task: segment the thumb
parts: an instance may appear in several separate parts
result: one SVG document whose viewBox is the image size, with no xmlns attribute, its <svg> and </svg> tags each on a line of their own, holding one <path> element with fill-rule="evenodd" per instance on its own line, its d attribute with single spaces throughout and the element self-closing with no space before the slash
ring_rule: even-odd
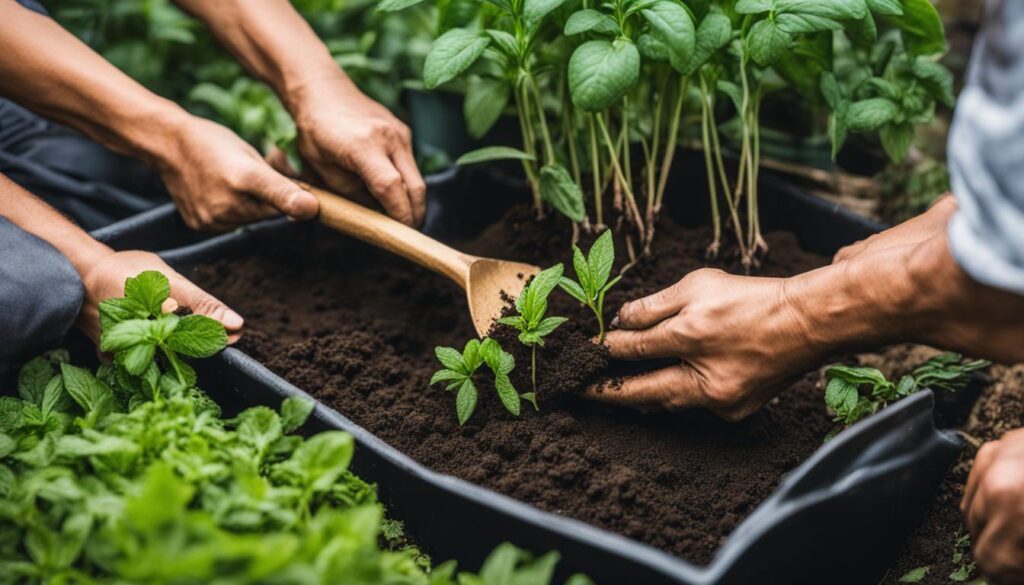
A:
<svg viewBox="0 0 1024 585">
<path fill-rule="evenodd" d="M 315 197 L 284 176 L 275 171 L 268 165 L 263 164 L 259 171 L 252 175 L 245 189 L 248 194 L 268 204 L 289 217 L 300 220 L 310 219 L 316 216 L 319 210 L 319 204 Z"/>
<path fill-rule="evenodd" d="M 176 304 L 178 308 L 189 309 L 192 313 L 203 315 L 219 321 L 225 328 L 229 337 L 229 343 L 234 343 L 239 337 L 245 321 L 242 317 L 224 303 L 183 277 L 180 276 L 171 280 L 171 296 L 167 304 Z"/>
</svg>

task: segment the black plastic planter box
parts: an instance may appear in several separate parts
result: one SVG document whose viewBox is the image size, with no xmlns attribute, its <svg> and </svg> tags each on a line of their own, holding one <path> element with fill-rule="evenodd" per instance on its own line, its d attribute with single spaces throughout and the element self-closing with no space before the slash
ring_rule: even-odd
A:
<svg viewBox="0 0 1024 585">
<path fill-rule="evenodd" d="M 718 585 L 756 583 L 878 583 L 921 517 L 962 445 L 954 434 L 936 429 L 933 417 L 934 397 L 926 390 L 900 402 L 845 431 L 826 444 L 782 481 L 779 487 L 730 536 L 707 567 L 699 567 L 651 547 L 571 519 L 555 515 L 468 482 L 427 469 L 334 410 L 318 403 L 310 430 L 337 428 L 353 433 L 358 444 L 352 470 L 379 485 L 380 494 L 393 516 L 404 521 L 412 537 L 438 560 L 453 558 L 474 568 L 497 543 L 507 540 L 538 552 L 557 549 L 563 555 L 558 574 L 583 571 L 601 583 Z M 484 167 L 431 177 L 428 181 L 430 206 L 426 231 L 442 238 L 475 231 L 497 219 L 505 203 L 526 197 L 518 180 Z M 880 227 L 766 175 L 762 185 L 762 221 L 766 229 L 785 229 L 794 232 L 805 250 L 826 254 L 876 231 Z M 200 365 L 201 384 L 230 412 L 254 404 L 277 405 L 284 397 L 304 393 L 240 351 L 232 348 Z M 261 232 L 309 229 L 302 225 L 277 220 L 162 253 L 166 260 L 186 274 L 194 266 L 211 259 L 232 257 L 250 247 Z M 684 159 L 674 168 L 668 212 L 692 225 L 707 217 L 703 177 L 696 160 Z M 124 232 L 107 240 L 116 247 L 132 237 Z"/>
</svg>

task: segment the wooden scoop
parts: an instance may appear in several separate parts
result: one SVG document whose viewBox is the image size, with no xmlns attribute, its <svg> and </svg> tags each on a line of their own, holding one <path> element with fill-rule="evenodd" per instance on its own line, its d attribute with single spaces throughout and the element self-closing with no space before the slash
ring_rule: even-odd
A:
<svg viewBox="0 0 1024 585">
<path fill-rule="evenodd" d="M 499 318 L 505 305 L 501 291 L 512 297 L 518 296 L 528 279 L 541 271 L 537 266 L 521 263 L 474 256 L 462 253 L 386 216 L 324 190 L 299 183 L 318 199 L 320 207 L 319 220 L 328 227 L 399 255 L 449 278 L 465 290 L 472 320 L 477 333 L 482 337 L 486 335 L 493 321 Z"/>
</svg>

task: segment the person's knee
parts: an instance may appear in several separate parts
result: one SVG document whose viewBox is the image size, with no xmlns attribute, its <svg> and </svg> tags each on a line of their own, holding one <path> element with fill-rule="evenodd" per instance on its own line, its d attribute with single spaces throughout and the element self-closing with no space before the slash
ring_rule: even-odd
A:
<svg viewBox="0 0 1024 585">
<path fill-rule="evenodd" d="M 84 291 L 80 277 L 66 257 L 47 243 L 19 229 L 4 218 L 0 218 L 0 249 L 4 250 L 0 265 L 0 328 L 3 332 L 4 341 L 0 346 L 0 362 L 25 357 L 30 353 L 50 347 L 59 341 L 74 323 L 83 301 Z"/>
</svg>

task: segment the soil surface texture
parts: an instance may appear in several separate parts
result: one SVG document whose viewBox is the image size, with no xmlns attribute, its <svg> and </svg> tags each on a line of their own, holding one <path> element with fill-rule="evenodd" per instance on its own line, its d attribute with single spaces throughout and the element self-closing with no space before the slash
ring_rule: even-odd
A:
<svg viewBox="0 0 1024 585">
<path fill-rule="evenodd" d="M 514 419 L 501 405 L 487 375 L 479 377 L 480 399 L 476 412 L 462 429 L 456 420 L 454 395 L 427 383 L 439 366 L 432 349 L 439 345 L 461 348 L 474 335 L 463 292 L 451 283 L 405 261 L 345 237 L 310 231 L 276 241 L 271 237 L 231 261 L 221 260 L 199 267 L 192 278 L 245 316 L 247 325 L 240 347 L 267 367 L 429 467 L 483 485 L 552 512 L 572 517 L 658 547 L 699 565 L 708 563 L 730 532 L 772 492 L 784 476 L 819 448 L 832 423 L 824 405 L 822 372 L 810 372 L 756 414 L 738 424 L 727 423 L 706 412 L 644 414 L 589 402 L 576 395 L 590 383 L 620 375 L 623 369 L 589 339 L 597 333 L 594 315 L 558 289 L 552 294 L 548 314 L 567 316 L 571 320 L 553 333 L 538 354 L 539 413 L 524 401 L 521 416 Z M 562 261 L 571 276 L 570 229 L 552 216 L 539 223 L 528 208 L 516 207 L 485 231 L 458 245 L 469 253 L 532 262 L 544 267 Z M 636 265 L 606 297 L 607 321 L 623 302 L 661 290 L 691 271 L 710 265 L 703 257 L 710 231 L 684 229 L 663 217 L 651 255 Z M 827 263 L 829 259 L 802 252 L 791 234 L 773 233 L 766 236 L 772 249 L 759 273 L 766 276 L 792 275 Z M 530 354 L 508 329 L 493 334 L 517 358 L 512 380 L 519 392 L 530 391 Z M 743 272 L 736 259 L 709 263 L 732 272 Z M 616 240 L 617 263 L 626 257 L 623 241 Z M 587 250 L 593 236 L 582 237 Z"/>
</svg>

